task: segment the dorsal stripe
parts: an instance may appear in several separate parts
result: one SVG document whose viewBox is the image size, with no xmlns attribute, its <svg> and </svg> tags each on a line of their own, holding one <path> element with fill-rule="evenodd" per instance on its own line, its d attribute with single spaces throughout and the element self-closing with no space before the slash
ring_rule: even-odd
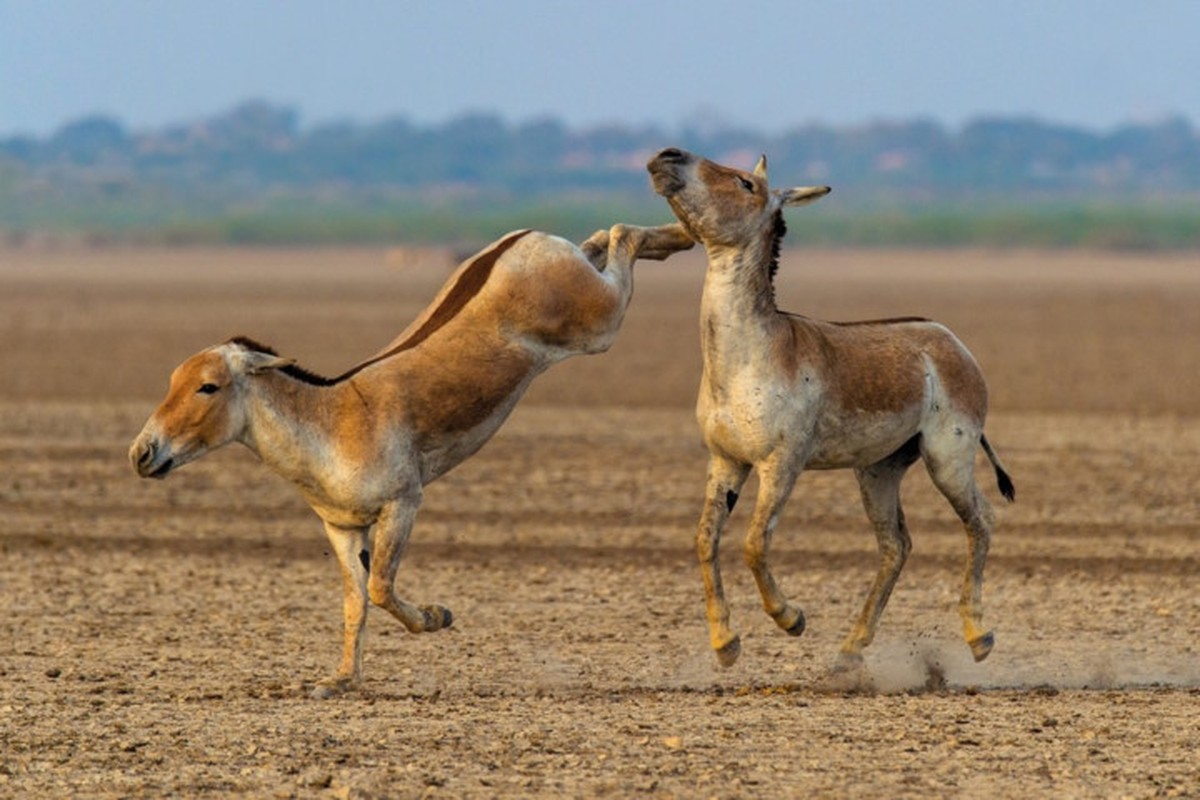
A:
<svg viewBox="0 0 1200 800">
<path fill-rule="evenodd" d="M 415 332 L 389 349 L 357 365 L 336 378 L 326 378 L 294 364 L 289 364 L 280 368 L 280 372 L 309 384 L 321 386 L 330 386 L 348 379 L 364 369 L 396 354 L 415 347 L 457 316 L 472 298 L 476 296 L 486 283 L 495 264 L 501 256 L 519 240 L 532 231 L 522 230 L 512 234 L 476 256 L 474 260 L 460 270 L 457 279 L 438 305 Z M 275 349 L 243 336 L 236 336 L 226 341 L 255 351 L 277 356 Z"/>
<path fill-rule="evenodd" d="M 478 255 L 469 265 L 462 269 L 457 279 L 442 301 L 421 326 L 408 337 L 391 348 L 360 364 L 333 380 L 337 382 L 350 378 L 365 368 L 418 345 L 457 316 L 485 285 L 495 264 L 504 253 L 531 231 L 523 229 L 502 240 L 492 248 Z"/>
<path fill-rule="evenodd" d="M 834 322 L 833 324 L 843 327 L 899 324 L 910 323 L 925 323 L 933 321 L 927 318 L 916 316 L 900 317 L 855 321 L 839 322 Z"/>
</svg>

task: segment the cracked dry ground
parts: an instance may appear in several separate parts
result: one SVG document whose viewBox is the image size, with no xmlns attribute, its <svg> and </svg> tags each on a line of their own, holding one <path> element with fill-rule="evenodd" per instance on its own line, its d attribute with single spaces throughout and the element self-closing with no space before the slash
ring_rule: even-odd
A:
<svg viewBox="0 0 1200 800">
<path fill-rule="evenodd" d="M 783 588 L 806 607 L 808 631 L 789 639 L 763 614 L 739 554 L 749 503 L 740 504 L 725 542 L 725 578 L 744 652 L 734 668 L 719 671 L 707 649 L 700 582 L 691 547 L 706 459 L 689 411 L 699 372 L 696 318 L 703 263 L 693 254 L 639 266 L 636 298 L 618 343 L 608 355 L 572 360 L 543 376 L 497 439 L 429 490 L 399 581 L 411 599 L 448 604 L 457 616 L 452 630 L 414 637 L 378 612 L 369 621 L 365 687 L 359 695 L 317 703 L 305 691 L 336 662 L 340 638 L 340 578 L 318 523 L 292 490 L 240 449 L 226 449 L 160 483 L 135 480 L 124 451 L 182 357 L 237 332 L 255 336 L 317 371 L 334 372 L 390 339 L 432 295 L 448 271 L 433 261 L 399 268 L 377 251 L 107 251 L 0 253 L 0 729 L 0 795 L 15 796 L 491 797 L 496 796 L 1188 796 L 1200 793 L 1200 596 L 1195 592 L 1200 565 L 1200 265 L 1186 258 L 1066 253 L 785 252 L 779 280 L 782 307 L 836 320 L 918 313 L 948 322 L 973 349 L 990 378 L 993 410 L 987 430 L 1017 482 L 1018 503 L 1002 506 L 989 476 L 984 485 L 999 515 L 985 586 L 985 612 L 998 637 L 993 656 L 977 665 L 960 639 L 955 606 L 965 544 L 954 517 L 918 467 L 906 481 L 904 499 L 915 548 L 866 660 L 871 684 L 851 693 L 831 685 L 826 672 L 875 570 L 874 543 L 848 472 L 804 475 L 777 533 L 773 560 Z"/>
</svg>

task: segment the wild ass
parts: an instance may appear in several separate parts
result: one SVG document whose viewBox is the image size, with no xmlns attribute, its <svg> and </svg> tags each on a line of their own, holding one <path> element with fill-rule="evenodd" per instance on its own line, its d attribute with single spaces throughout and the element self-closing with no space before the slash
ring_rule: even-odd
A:
<svg viewBox="0 0 1200 800">
<path fill-rule="evenodd" d="M 711 644 L 723 666 L 733 664 L 740 652 L 740 638 L 731 630 L 718 562 L 719 537 L 750 470 L 758 471 L 758 497 L 744 545 L 744 557 L 757 583 L 766 612 L 789 634 L 800 635 L 806 623 L 801 609 L 782 594 L 767 564 L 768 547 L 782 509 L 802 469 L 854 469 L 865 509 L 877 537 L 882 562 L 860 615 L 842 645 L 836 669 L 858 668 L 911 547 L 898 492 L 903 474 L 919 457 L 966 527 L 969 552 L 959 605 L 965 637 L 977 662 L 990 654 L 995 636 L 982 628 L 981 583 L 994 514 L 974 481 L 975 449 L 981 446 L 995 469 L 1001 492 L 1011 501 L 1014 488 L 983 432 L 987 406 L 987 385 L 973 356 L 946 327 L 926 319 L 908 318 L 835 324 L 781 312 L 776 306 L 773 281 L 784 227 L 782 208 L 812 202 L 831 191 L 824 186 L 769 190 L 765 155 L 750 174 L 672 148 L 661 151 L 648 164 L 655 190 L 664 197 L 689 234 L 706 247 L 708 262 L 700 312 L 703 371 L 696 414 L 710 453 L 705 500 L 696 541 L 705 587 Z"/>
<path fill-rule="evenodd" d="M 168 393 L 130 447 L 130 460 L 140 476 L 159 478 L 227 443 L 239 441 L 296 486 L 322 521 L 343 575 L 344 645 L 337 672 L 318 683 L 313 696 L 325 697 L 352 689 L 361 682 L 363 641 L 368 601 L 389 611 L 411 632 L 437 631 L 452 624 L 451 611 L 439 605 L 415 606 L 396 594 L 395 579 L 426 485 L 477 451 L 503 423 L 535 376 L 568 356 L 604 352 L 613 342 L 632 295 L 632 266 L 637 257 L 661 260 L 694 244 L 678 225 L 649 228 L 619 225 L 593 235 L 581 247 L 547 234 L 529 231 L 512 232 L 460 265 L 431 305 L 385 349 L 332 380 L 315 375 L 254 341 L 239 336 L 188 358 L 172 374 Z"/>
</svg>

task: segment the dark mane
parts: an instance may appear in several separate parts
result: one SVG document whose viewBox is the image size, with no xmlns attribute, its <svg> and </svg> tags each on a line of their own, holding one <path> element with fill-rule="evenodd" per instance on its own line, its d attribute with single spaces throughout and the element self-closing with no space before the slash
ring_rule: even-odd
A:
<svg viewBox="0 0 1200 800">
<path fill-rule="evenodd" d="M 933 321 L 927 318 L 915 316 L 900 317 L 866 320 L 839 322 L 831 323 L 843 327 L 898 324 L 909 323 L 927 323 Z"/>
<path fill-rule="evenodd" d="M 278 352 L 271 347 L 260 343 L 253 339 L 242 335 L 237 335 L 229 339 L 224 343 L 238 345 L 248 350 L 274 356 L 279 356 Z"/>
<path fill-rule="evenodd" d="M 780 256 L 781 247 L 781 243 L 787 232 L 787 228 L 781 208 L 775 212 L 773 229 L 772 233 L 771 254 L 770 261 L 768 265 L 768 276 L 772 284 L 778 270 L 778 260 Z"/>
<path fill-rule="evenodd" d="M 281 367 L 277 371 L 308 384 L 318 386 L 329 386 L 337 383 L 339 379 L 332 379 L 325 377 L 292 363 Z M 240 346 L 248 350 L 273 356 L 280 355 L 272 348 L 248 337 L 239 335 L 229 339 L 226 343 Z"/>
<path fill-rule="evenodd" d="M 292 363 L 280 368 L 278 371 L 305 383 L 317 386 L 332 386 L 340 380 L 336 378 L 332 379 L 318 374 Z"/>
</svg>

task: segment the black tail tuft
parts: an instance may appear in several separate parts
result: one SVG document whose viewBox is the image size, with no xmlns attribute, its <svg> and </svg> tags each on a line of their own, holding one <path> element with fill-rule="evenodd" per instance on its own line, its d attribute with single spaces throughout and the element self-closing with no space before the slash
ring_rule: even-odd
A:
<svg viewBox="0 0 1200 800">
<path fill-rule="evenodd" d="M 1015 501 L 1015 487 L 1011 478 L 1001 464 L 997 456 L 986 437 L 981 435 L 980 442 L 985 453 L 991 462 L 995 470 L 999 489 L 1002 495 L 1010 502 Z"/>
<path fill-rule="evenodd" d="M 1010 502 L 1015 501 L 1015 487 L 1009 475 L 1003 468 L 996 466 L 995 468 L 999 489 L 1002 495 Z"/>
</svg>

